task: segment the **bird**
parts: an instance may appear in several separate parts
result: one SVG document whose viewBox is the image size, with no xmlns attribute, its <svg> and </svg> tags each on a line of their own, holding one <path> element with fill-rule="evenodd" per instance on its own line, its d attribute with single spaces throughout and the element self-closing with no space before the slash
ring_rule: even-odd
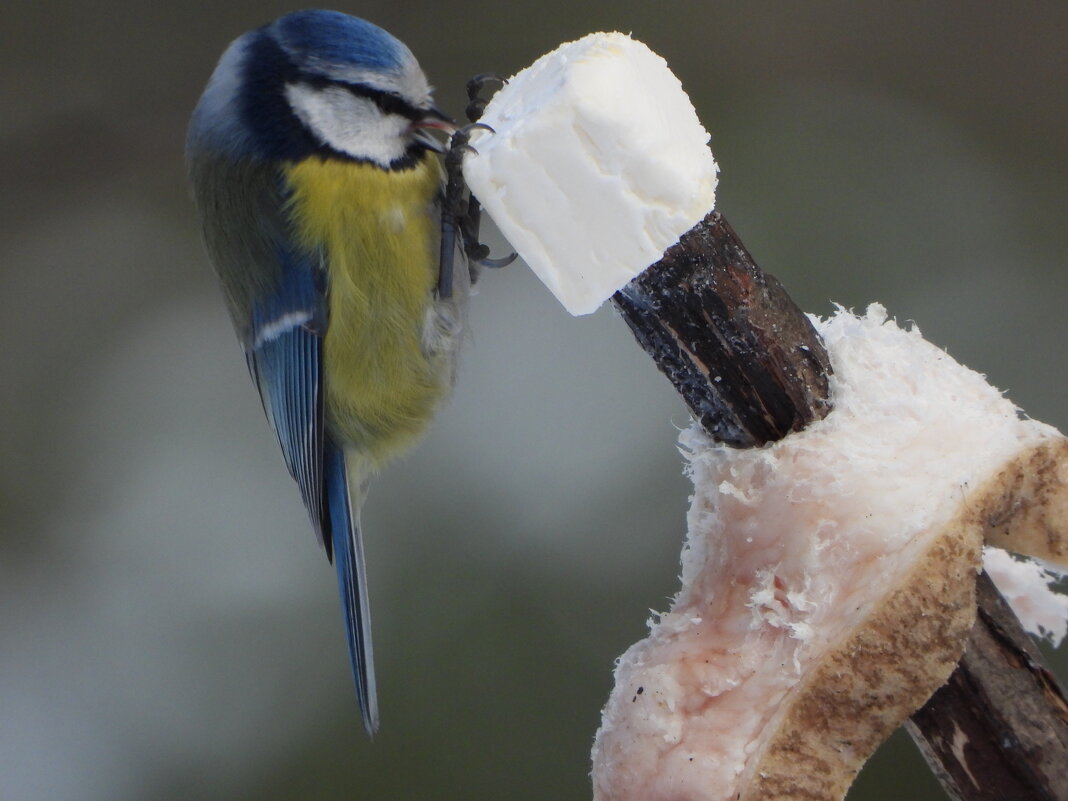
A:
<svg viewBox="0 0 1068 801">
<path fill-rule="evenodd" d="M 335 11 L 309 10 L 289 13 L 234 40 L 224 52 L 193 111 L 186 138 L 186 163 L 208 257 L 214 266 L 251 375 L 289 471 L 296 482 L 321 546 L 336 567 L 350 661 L 364 728 L 373 736 L 379 723 L 364 554 L 359 515 L 371 477 L 418 438 L 454 383 L 457 350 L 464 334 L 471 273 L 463 268 L 451 276 L 452 253 L 442 253 L 442 140 L 434 131 L 453 132 L 452 120 L 434 104 L 432 90 L 414 55 L 402 42 L 370 22 Z"/>
</svg>

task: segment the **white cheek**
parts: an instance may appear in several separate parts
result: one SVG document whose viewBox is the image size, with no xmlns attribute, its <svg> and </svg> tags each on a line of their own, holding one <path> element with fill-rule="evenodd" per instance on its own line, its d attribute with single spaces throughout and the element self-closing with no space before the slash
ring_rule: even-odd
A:
<svg viewBox="0 0 1068 801">
<path fill-rule="evenodd" d="M 301 84 L 288 84 L 285 89 L 286 97 L 293 111 L 318 140 L 336 150 L 356 158 L 369 160 L 386 167 L 392 162 L 404 156 L 410 140 L 408 135 L 409 121 L 397 115 L 385 115 L 372 100 L 355 96 L 347 90 L 336 87 L 317 89 Z"/>
</svg>

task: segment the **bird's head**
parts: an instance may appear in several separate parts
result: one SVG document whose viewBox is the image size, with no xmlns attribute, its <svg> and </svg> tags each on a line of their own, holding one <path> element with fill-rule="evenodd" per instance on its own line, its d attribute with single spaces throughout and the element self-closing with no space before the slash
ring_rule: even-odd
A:
<svg viewBox="0 0 1068 801">
<path fill-rule="evenodd" d="M 386 168 L 402 165 L 427 149 L 441 149 L 429 129 L 451 129 L 451 120 L 434 106 L 431 87 L 409 48 L 388 33 L 369 22 L 337 12 L 315 10 L 294 12 L 237 39 L 223 55 L 199 103 L 190 127 L 190 141 L 238 156 L 295 161 L 316 153 L 371 162 Z"/>
</svg>

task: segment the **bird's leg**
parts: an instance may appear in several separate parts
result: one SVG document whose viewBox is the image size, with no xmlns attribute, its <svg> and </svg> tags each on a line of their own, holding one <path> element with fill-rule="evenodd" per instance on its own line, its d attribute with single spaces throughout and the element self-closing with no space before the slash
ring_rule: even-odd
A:
<svg viewBox="0 0 1068 801">
<path fill-rule="evenodd" d="M 438 293 L 439 298 L 446 299 L 452 297 L 453 272 L 457 240 L 457 236 L 463 237 L 463 221 L 467 214 L 467 204 L 464 197 L 464 183 L 462 173 L 462 161 L 465 150 L 470 146 L 466 144 L 468 136 L 466 128 L 456 131 L 450 141 L 450 146 L 445 155 L 444 163 L 446 176 L 446 183 L 442 207 L 442 226 L 439 259 L 439 270 Z"/>
<path fill-rule="evenodd" d="M 467 83 L 466 90 L 470 101 L 465 111 L 470 123 L 453 133 L 445 159 L 446 185 L 442 219 L 442 235 L 438 295 L 444 299 L 452 295 L 452 275 L 457 235 L 468 258 L 472 284 L 476 280 L 478 267 L 497 268 L 505 266 L 516 259 L 517 254 L 495 259 L 489 258 L 489 248 L 478 241 L 482 207 L 473 195 L 464 196 L 465 186 L 462 175 L 462 161 L 466 152 L 477 152 L 469 142 L 472 130 L 483 129 L 493 133 L 493 128 L 478 122 L 488 101 L 480 95 L 486 84 L 505 84 L 504 78 L 487 73 L 475 76 Z"/>
<path fill-rule="evenodd" d="M 466 213 L 462 221 L 462 233 L 464 238 L 465 250 L 472 264 L 489 268 L 498 268 L 506 266 L 517 258 L 517 254 L 513 252 L 509 256 L 495 259 L 489 258 L 489 248 L 479 241 L 479 232 L 481 216 L 481 207 L 476 197 L 471 195 L 468 201 Z M 497 84 L 498 91 L 507 81 L 498 75 L 491 73 L 482 73 L 471 78 L 466 85 L 469 103 L 464 112 L 472 124 L 477 124 L 488 102 L 482 95 L 482 90 L 488 85 Z"/>
</svg>

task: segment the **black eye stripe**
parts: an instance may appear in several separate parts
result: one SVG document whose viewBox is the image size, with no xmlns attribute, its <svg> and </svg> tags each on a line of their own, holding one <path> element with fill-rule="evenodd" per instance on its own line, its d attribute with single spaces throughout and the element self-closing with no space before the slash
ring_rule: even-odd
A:
<svg viewBox="0 0 1068 801">
<path fill-rule="evenodd" d="M 372 99 L 384 113 L 395 114 L 414 121 L 421 119 L 425 114 L 395 93 L 386 92 L 359 85 L 350 85 L 346 87 L 355 95 Z"/>
<path fill-rule="evenodd" d="M 300 75 L 300 81 L 309 86 L 319 89 L 334 87 L 346 89 L 355 96 L 368 99 L 375 103 L 383 113 L 397 115 L 416 122 L 425 116 L 425 111 L 419 109 L 395 93 L 385 91 L 362 84 L 350 84 L 332 80 L 316 75 Z"/>
</svg>

